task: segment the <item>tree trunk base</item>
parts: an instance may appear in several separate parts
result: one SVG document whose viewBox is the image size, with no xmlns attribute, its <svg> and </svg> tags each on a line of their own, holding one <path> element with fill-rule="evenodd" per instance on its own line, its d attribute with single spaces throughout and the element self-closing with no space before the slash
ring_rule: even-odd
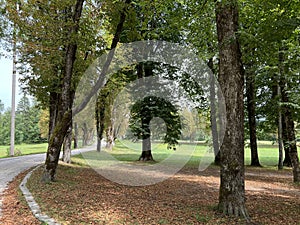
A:
<svg viewBox="0 0 300 225">
<path fill-rule="evenodd" d="M 147 150 L 149 151 L 143 151 L 141 157 L 140 155 L 139 161 L 154 161 L 151 151 L 152 150 Z"/>
<path fill-rule="evenodd" d="M 55 181 L 55 177 L 54 174 L 55 174 L 54 170 L 46 170 L 46 167 L 45 169 L 41 179 L 42 182 L 47 183 L 53 182 Z"/>
<path fill-rule="evenodd" d="M 251 223 L 251 220 L 249 215 L 244 205 L 238 205 L 231 202 L 228 203 L 220 203 L 218 207 L 219 211 L 226 215 L 231 216 L 240 217 L 246 220 L 247 223 Z"/>
<path fill-rule="evenodd" d="M 264 167 L 258 162 L 253 162 L 249 165 L 252 167 Z"/>
<path fill-rule="evenodd" d="M 293 179 L 294 183 L 299 183 L 300 181 L 300 166 L 297 150 L 294 152 L 290 152 L 290 156 L 293 167 Z"/>
<path fill-rule="evenodd" d="M 214 165 L 219 166 L 221 166 L 221 161 L 219 153 L 215 158 L 214 163 Z"/>
<path fill-rule="evenodd" d="M 102 145 L 101 147 L 102 141 L 102 140 L 98 138 L 97 141 L 97 152 L 101 152 L 101 149 Z"/>
<path fill-rule="evenodd" d="M 293 170 L 293 182 L 295 183 L 299 183 L 300 185 L 300 168 L 299 167 Z"/>
<path fill-rule="evenodd" d="M 288 167 L 292 167 L 292 166 L 291 162 L 285 161 L 283 162 L 283 166 Z"/>
<path fill-rule="evenodd" d="M 66 152 L 63 156 L 62 161 L 68 164 L 71 164 L 71 155 L 69 151 L 67 154 Z"/>
</svg>

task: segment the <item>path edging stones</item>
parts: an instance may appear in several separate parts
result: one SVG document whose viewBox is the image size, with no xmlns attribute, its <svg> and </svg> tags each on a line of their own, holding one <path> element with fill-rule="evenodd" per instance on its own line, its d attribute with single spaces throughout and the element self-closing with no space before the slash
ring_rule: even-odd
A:
<svg viewBox="0 0 300 225">
<path fill-rule="evenodd" d="M 34 199 L 31 193 L 26 186 L 28 180 L 31 176 L 33 172 L 42 166 L 44 164 L 40 164 L 42 165 L 37 166 L 26 175 L 19 186 L 19 187 L 23 194 L 26 200 L 26 201 L 30 208 L 34 216 L 39 220 L 49 225 L 60 225 L 60 224 L 56 222 L 53 218 L 51 218 L 45 214 L 42 213 L 39 206 Z"/>
</svg>

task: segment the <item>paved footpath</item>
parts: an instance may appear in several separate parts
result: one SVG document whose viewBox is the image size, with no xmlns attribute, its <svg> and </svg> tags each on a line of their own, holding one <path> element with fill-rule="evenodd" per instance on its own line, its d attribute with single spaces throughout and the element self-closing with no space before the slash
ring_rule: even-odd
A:
<svg viewBox="0 0 300 225">
<path fill-rule="evenodd" d="M 42 154 L 38 154 L 30 155 L 15 157 L 0 159 L 0 218 L 2 217 L 1 213 L 2 203 L 2 197 L 3 193 L 9 182 L 13 180 L 15 176 L 16 176 L 23 171 L 30 168 L 38 165 L 45 162 L 46 154 L 44 153 Z M 89 151 L 96 148 L 93 146 L 89 146 L 89 147 L 82 149 L 73 150 L 72 155 L 78 154 L 84 151 Z"/>
</svg>

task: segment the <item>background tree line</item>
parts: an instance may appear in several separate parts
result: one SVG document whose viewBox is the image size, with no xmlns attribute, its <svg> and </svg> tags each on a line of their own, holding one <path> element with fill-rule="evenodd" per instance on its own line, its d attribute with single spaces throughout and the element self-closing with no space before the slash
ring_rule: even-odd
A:
<svg viewBox="0 0 300 225">
<path fill-rule="evenodd" d="M 16 127 L 15 142 L 18 144 L 25 143 L 27 144 L 42 143 L 47 141 L 47 138 L 43 137 L 42 133 L 42 129 L 40 122 L 43 118 L 42 119 L 41 109 L 39 109 L 35 101 L 30 102 L 29 98 L 24 95 L 20 100 L 17 106 L 15 119 Z M 1 102 L 0 107 L 0 145 L 10 145 L 10 131 L 11 113 L 9 108 L 6 110 L 4 106 Z"/>
</svg>

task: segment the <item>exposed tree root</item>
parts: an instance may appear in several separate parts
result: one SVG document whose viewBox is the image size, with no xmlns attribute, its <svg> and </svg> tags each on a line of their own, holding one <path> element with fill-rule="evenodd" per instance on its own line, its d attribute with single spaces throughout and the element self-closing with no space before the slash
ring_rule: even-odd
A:
<svg viewBox="0 0 300 225">
<path fill-rule="evenodd" d="M 218 207 L 220 211 L 224 214 L 229 216 L 240 217 L 246 220 L 247 224 L 252 224 L 251 221 L 251 219 L 247 211 L 247 210 L 244 205 L 234 203 L 230 202 L 226 203 L 220 203 Z"/>
</svg>

